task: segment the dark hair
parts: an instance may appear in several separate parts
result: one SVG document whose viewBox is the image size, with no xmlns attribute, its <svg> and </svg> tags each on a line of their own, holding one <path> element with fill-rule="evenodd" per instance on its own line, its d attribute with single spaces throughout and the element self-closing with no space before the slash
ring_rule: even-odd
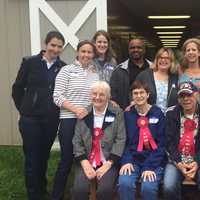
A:
<svg viewBox="0 0 200 200">
<path fill-rule="evenodd" d="M 92 44 L 94 43 L 89 40 L 82 40 L 84 41 L 80 41 L 77 46 L 77 50 L 78 52 L 80 48 L 86 44 L 88 44 L 92 46 L 95 56 L 96 54 L 96 49 L 94 44 Z"/>
<path fill-rule="evenodd" d="M 136 80 L 136 82 L 135 80 L 131 86 L 131 91 L 135 90 L 136 89 L 143 89 L 148 93 L 150 93 L 150 90 L 147 83 L 144 81 Z"/>
<path fill-rule="evenodd" d="M 112 59 L 116 57 L 116 56 L 112 48 L 111 43 L 111 39 L 109 33 L 104 30 L 98 30 L 94 35 L 92 39 L 93 43 L 96 43 L 97 37 L 101 35 L 105 37 L 107 39 L 108 43 L 108 48 L 106 52 L 105 60 L 107 61 L 111 61 Z M 96 55 L 97 57 L 99 56 L 97 55 Z"/>
<path fill-rule="evenodd" d="M 65 42 L 65 40 L 63 36 L 60 32 L 56 31 L 51 31 L 49 32 L 48 32 L 45 39 L 45 43 L 46 45 L 54 38 L 55 38 L 62 41 L 64 46 Z"/>
</svg>

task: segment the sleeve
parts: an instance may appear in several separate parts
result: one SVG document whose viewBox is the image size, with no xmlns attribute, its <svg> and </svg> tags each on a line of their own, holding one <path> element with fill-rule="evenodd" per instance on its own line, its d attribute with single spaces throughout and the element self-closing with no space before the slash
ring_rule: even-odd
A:
<svg viewBox="0 0 200 200">
<path fill-rule="evenodd" d="M 110 81 L 111 93 L 111 97 L 113 101 L 118 102 L 118 91 L 119 79 L 120 81 L 118 74 L 118 69 L 116 68 L 112 73 Z"/>
<path fill-rule="evenodd" d="M 121 165 L 127 164 L 128 163 L 132 163 L 133 161 L 132 157 L 131 148 L 133 144 L 132 143 L 133 140 L 130 138 L 132 138 L 131 135 L 128 134 L 128 127 L 127 129 L 128 120 L 126 112 L 125 113 L 125 118 L 126 134 L 126 140 L 125 149 L 121 159 Z"/>
<path fill-rule="evenodd" d="M 12 97 L 14 101 L 16 107 L 18 111 L 19 111 L 23 97 L 24 97 L 25 90 L 27 86 L 28 77 L 29 71 L 29 65 L 28 60 L 23 58 L 21 65 L 19 70 L 15 81 L 12 87 Z"/>
<path fill-rule="evenodd" d="M 63 67 L 60 71 L 56 77 L 55 83 L 54 94 L 53 92 L 54 103 L 59 107 L 61 107 L 64 101 L 67 100 L 65 96 L 65 94 L 67 90 L 69 82 L 69 78 L 70 78 L 67 70 L 66 67 Z"/>
<path fill-rule="evenodd" d="M 194 159 L 198 164 L 199 167 L 200 165 L 200 131 L 198 131 L 198 133 L 196 143 L 197 147 L 196 145 L 196 154 L 194 158 Z"/>
<path fill-rule="evenodd" d="M 177 149 L 177 143 L 176 138 L 175 138 L 177 134 L 176 131 L 174 124 L 174 118 L 170 117 L 173 115 L 172 111 L 168 111 L 166 115 L 166 149 L 168 157 L 170 162 L 175 163 L 181 162 L 181 158 L 180 154 Z"/>
<path fill-rule="evenodd" d="M 165 119 L 164 115 L 160 110 L 159 119 L 159 120 L 157 128 L 156 127 L 157 132 L 155 140 L 156 140 L 157 144 L 157 149 L 151 152 L 151 153 L 146 159 L 144 162 L 143 168 L 142 171 L 150 170 L 154 170 L 158 167 L 161 166 L 165 158 L 166 160 L 165 143 Z"/>
<path fill-rule="evenodd" d="M 117 133 L 115 138 L 114 141 L 110 155 L 108 159 L 114 161 L 112 162 L 117 163 L 122 155 L 122 154 L 124 150 L 126 139 L 126 134 L 125 130 L 124 117 L 123 112 L 124 111 L 120 110 L 119 114 L 118 114 L 116 123 L 117 125 Z"/>
<path fill-rule="evenodd" d="M 75 158 L 76 161 L 80 162 L 81 160 L 88 159 L 87 156 L 86 151 L 86 147 L 85 149 L 84 143 L 82 139 L 81 135 L 83 131 L 83 122 L 84 124 L 83 120 L 78 120 L 75 127 L 75 133 L 72 141 L 73 145 L 73 151 Z"/>
</svg>

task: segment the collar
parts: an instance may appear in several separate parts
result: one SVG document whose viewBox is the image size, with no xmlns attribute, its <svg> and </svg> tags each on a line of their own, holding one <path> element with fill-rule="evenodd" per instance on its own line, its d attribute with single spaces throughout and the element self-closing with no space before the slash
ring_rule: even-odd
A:
<svg viewBox="0 0 200 200">
<path fill-rule="evenodd" d="M 97 114 L 94 106 L 93 107 L 93 115 L 96 116 L 104 116 L 106 112 L 108 107 L 108 102 L 104 110 L 101 114 Z"/>
<path fill-rule="evenodd" d="M 57 58 L 52 60 L 51 62 L 48 61 L 44 55 L 42 58 L 42 60 L 46 61 L 48 69 L 49 68 L 57 61 Z"/>
</svg>

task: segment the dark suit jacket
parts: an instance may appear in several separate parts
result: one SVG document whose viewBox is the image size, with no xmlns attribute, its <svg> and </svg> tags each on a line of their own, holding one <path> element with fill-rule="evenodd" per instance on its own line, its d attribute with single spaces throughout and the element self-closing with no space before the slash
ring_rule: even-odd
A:
<svg viewBox="0 0 200 200">
<path fill-rule="evenodd" d="M 167 110 L 166 117 L 166 146 L 168 154 L 169 160 L 170 162 L 175 163 L 181 162 L 181 156 L 179 150 L 178 152 L 178 148 L 180 137 L 180 132 L 181 124 L 180 119 L 181 121 L 181 116 L 183 113 L 182 109 L 180 105 L 178 105 L 176 106 L 171 107 Z M 198 123 L 198 132 L 196 136 L 195 137 L 195 150 L 196 152 L 195 161 L 198 162 L 199 167 L 200 165 L 200 109 L 198 104 L 198 108 L 197 112 L 199 120 Z"/>
</svg>

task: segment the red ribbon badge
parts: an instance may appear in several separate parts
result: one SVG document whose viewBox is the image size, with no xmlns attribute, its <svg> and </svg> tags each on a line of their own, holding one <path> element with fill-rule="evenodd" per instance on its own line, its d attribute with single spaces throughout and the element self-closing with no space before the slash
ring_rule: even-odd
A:
<svg viewBox="0 0 200 200">
<path fill-rule="evenodd" d="M 100 166 L 101 164 L 100 146 L 100 141 L 103 136 L 103 130 L 100 128 L 94 128 L 93 131 L 92 145 L 92 149 L 90 154 L 89 156 L 89 160 L 92 165 L 95 161 L 96 168 L 96 166 Z"/>
<path fill-rule="evenodd" d="M 184 123 L 184 131 L 183 135 L 180 140 L 179 143 L 179 151 L 183 154 L 187 156 L 189 155 L 194 156 L 195 154 L 194 136 L 194 130 L 195 130 L 197 126 L 194 120 L 188 119 L 186 119 Z"/>
<path fill-rule="evenodd" d="M 148 118 L 143 116 L 141 117 L 139 117 L 137 121 L 137 124 L 140 129 L 139 130 L 139 143 L 137 149 L 137 151 L 141 152 L 143 149 L 144 146 L 146 149 L 150 149 L 152 148 L 153 150 L 157 149 L 157 145 L 154 140 L 151 133 L 149 128 L 148 125 L 149 125 Z"/>
</svg>

